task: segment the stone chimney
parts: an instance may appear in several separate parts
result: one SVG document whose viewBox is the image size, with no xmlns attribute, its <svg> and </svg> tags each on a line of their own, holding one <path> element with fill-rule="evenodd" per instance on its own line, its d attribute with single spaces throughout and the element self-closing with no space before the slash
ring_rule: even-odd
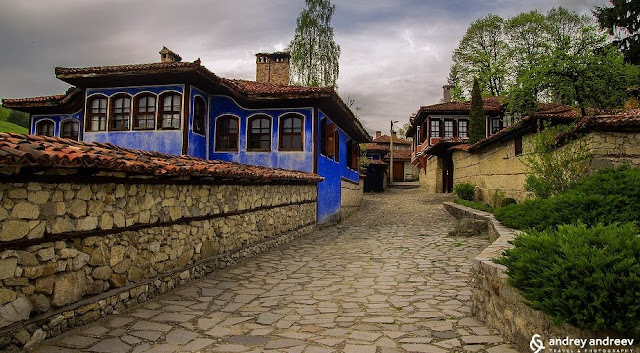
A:
<svg viewBox="0 0 640 353">
<path fill-rule="evenodd" d="M 397 132 L 395 131 L 393 131 L 391 132 L 392 138 L 397 139 Z"/>
<path fill-rule="evenodd" d="M 376 131 L 376 136 L 374 137 L 378 138 L 381 137 L 382 134 L 381 131 Z"/>
<path fill-rule="evenodd" d="M 163 48 L 158 52 L 161 56 L 161 62 L 165 63 L 166 62 L 181 62 L 182 60 L 181 56 L 167 48 L 163 46 Z"/>
<path fill-rule="evenodd" d="M 256 82 L 279 84 L 280 85 L 289 85 L 290 79 L 290 54 L 287 52 L 277 52 L 273 53 L 256 53 Z"/>
<path fill-rule="evenodd" d="M 445 85 L 441 88 L 443 88 L 443 102 L 446 103 L 451 102 L 452 100 L 451 91 L 453 87 L 452 85 Z"/>
</svg>

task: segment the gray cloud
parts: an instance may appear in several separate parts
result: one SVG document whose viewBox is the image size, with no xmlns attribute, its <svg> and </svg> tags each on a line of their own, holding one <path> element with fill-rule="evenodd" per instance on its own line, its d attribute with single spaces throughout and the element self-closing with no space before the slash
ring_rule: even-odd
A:
<svg viewBox="0 0 640 353">
<path fill-rule="evenodd" d="M 40 0 L 18 1 L 0 0 L 2 8 L 0 15 L 0 97 L 20 97 L 52 94 L 64 91 L 68 86 L 54 78 L 53 66 L 86 66 L 149 62 L 158 61 L 157 51 L 164 45 L 179 53 L 186 60 L 202 59 L 204 65 L 221 76 L 233 78 L 253 79 L 255 75 L 255 52 L 284 49 L 293 35 L 297 15 L 303 7 L 303 1 L 281 0 L 260 1 L 250 0 L 218 1 L 192 0 L 187 3 L 166 0 L 154 1 L 136 1 L 114 0 L 106 2 L 79 0 Z M 471 22 L 489 13 L 496 13 L 505 17 L 533 9 L 545 12 L 552 7 L 561 6 L 586 14 L 596 5 L 603 4 L 606 0 L 533 0 L 526 2 L 510 0 L 475 0 L 459 1 L 437 0 L 335 0 L 336 10 L 333 23 L 337 42 L 341 45 L 339 91 L 342 96 L 354 98 L 361 109 L 359 113 L 369 131 L 388 130 L 389 119 L 405 122 L 422 105 L 437 103 L 441 97 L 441 86 L 445 84 L 453 50 Z"/>
</svg>

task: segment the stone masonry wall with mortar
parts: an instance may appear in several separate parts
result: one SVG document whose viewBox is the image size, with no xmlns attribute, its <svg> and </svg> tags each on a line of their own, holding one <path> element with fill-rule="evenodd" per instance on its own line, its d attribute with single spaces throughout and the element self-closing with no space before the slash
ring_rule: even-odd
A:
<svg viewBox="0 0 640 353">
<path fill-rule="evenodd" d="M 126 183 L 57 183 L 36 182 L 20 183 L 6 182 L 0 184 L 0 351 L 3 347 L 31 345 L 49 336 L 57 335 L 69 327 L 83 324 L 153 297 L 189 280 L 281 244 L 315 229 L 317 185 L 186 185 L 139 183 L 130 180 Z"/>
<path fill-rule="evenodd" d="M 434 193 L 442 191 L 442 167 L 438 164 L 442 162 L 438 158 L 434 156 L 430 156 L 427 160 L 427 164 L 425 169 L 423 173 L 419 178 L 419 182 L 420 188 L 422 188 L 428 192 Z"/>
<path fill-rule="evenodd" d="M 551 317 L 526 305 L 524 299 L 517 291 L 507 283 L 506 266 L 494 263 L 492 259 L 499 257 L 503 250 L 513 247 L 509 242 L 516 236 L 517 231 L 504 226 L 495 219 L 491 214 L 446 201 L 443 206 L 457 219 L 468 218 L 484 220 L 488 222 L 489 236 L 492 243 L 474 258 L 474 263 L 471 272 L 471 280 L 473 285 L 472 306 L 472 312 L 475 316 L 486 324 L 500 331 L 502 336 L 519 348 L 523 352 L 531 351 L 529 345 L 532 335 L 537 334 L 541 335 L 541 339 L 546 342 L 550 338 L 604 338 L 610 334 L 606 332 L 591 332 L 579 329 L 568 324 L 555 325 Z"/>
<path fill-rule="evenodd" d="M 504 191 L 507 197 L 511 197 L 521 202 L 531 194 L 525 190 L 526 168 L 521 161 L 519 156 L 515 155 L 514 139 L 510 139 L 492 145 L 476 153 L 457 150 L 453 152 L 454 172 L 454 184 L 466 182 L 473 184 L 477 187 L 476 197 L 481 201 L 490 203 L 496 191 Z M 594 131 L 584 137 L 587 146 L 593 154 L 592 169 L 607 168 L 628 164 L 635 166 L 640 166 L 640 133 Z M 523 135 L 523 154 L 530 150 L 530 142 L 533 134 Z M 561 148 L 573 148 L 577 143 L 573 142 Z"/>
<path fill-rule="evenodd" d="M 359 209 L 363 196 L 364 182 L 361 178 L 359 184 L 344 180 L 341 180 L 341 219 L 345 219 L 354 213 Z"/>
<path fill-rule="evenodd" d="M 523 188 L 526 177 L 526 170 L 519 157 L 515 155 L 514 139 L 505 141 L 496 143 L 476 153 L 457 150 L 453 152 L 454 174 L 454 185 L 460 183 L 470 183 L 476 186 L 476 199 L 485 202 L 490 202 L 496 191 L 503 191 L 507 196 L 515 199 L 519 202 L 524 200 L 530 194 Z M 526 135 L 523 139 L 523 149 L 526 153 L 531 135 Z"/>
</svg>

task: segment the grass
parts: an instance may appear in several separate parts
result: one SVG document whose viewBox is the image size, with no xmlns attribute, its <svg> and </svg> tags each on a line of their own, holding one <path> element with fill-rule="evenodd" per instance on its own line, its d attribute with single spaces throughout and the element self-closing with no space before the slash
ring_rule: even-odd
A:
<svg viewBox="0 0 640 353">
<path fill-rule="evenodd" d="M 454 202 L 461 205 L 472 208 L 482 211 L 491 213 L 495 212 L 493 208 L 485 204 L 479 202 L 460 199 L 456 199 Z"/>
<path fill-rule="evenodd" d="M 0 121 L 0 132 L 9 132 L 21 134 L 27 134 L 29 130 L 21 126 L 15 125 L 15 124 L 4 121 Z"/>
</svg>

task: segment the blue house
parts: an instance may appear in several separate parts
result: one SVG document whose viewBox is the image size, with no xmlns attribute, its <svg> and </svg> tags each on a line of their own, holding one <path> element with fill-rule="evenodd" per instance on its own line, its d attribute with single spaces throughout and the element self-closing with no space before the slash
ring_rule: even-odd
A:
<svg viewBox="0 0 640 353">
<path fill-rule="evenodd" d="M 30 134 L 54 136 L 84 141 L 109 143 L 123 147 L 255 165 L 316 173 L 325 178 L 318 186 L 318 223 L 334 222 L 340 220 L 342 199 L 359 184 L 359 143 L 371 141 L 371 137 L 332 87 L 306 87 L 289 85 L 289 53 L 256 53 L 256 81 L 235 80 L 219 77 L 203 66 L 200 61 L 185 62 L 174 52 L 163 47 L 159 63 L 77 68 L 56 67 L 55 72 L 57 78 L 74 86 L 64 94 L 53 96 L 2 100 L 5 107 L 30 113 Z"/>
</svg>

